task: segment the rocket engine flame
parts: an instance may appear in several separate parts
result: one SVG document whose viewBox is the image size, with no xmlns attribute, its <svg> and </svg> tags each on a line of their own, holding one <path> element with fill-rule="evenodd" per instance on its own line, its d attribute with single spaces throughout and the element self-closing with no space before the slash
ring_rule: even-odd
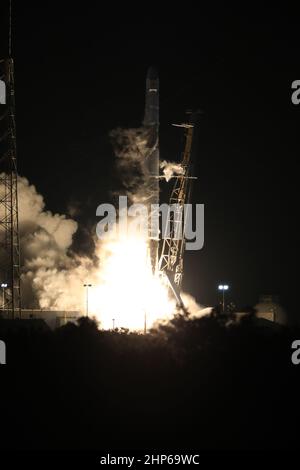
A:
<svg viewBox="0 0 300 470">
<path fill-rule="evenodd" d="M 91 308 L 101 323 L 102 328 L 107 329 L 112 327 L 113 319 L 116 327 L 123 327 L 132 330 L 143 330 L 145 320 L 148 327 L 152 327 L 159 319 L 166 320 L 172 317 L 176 304 L 169 299 L 168 290 L 158 275 L 152 273 L 151 264 L 149 254 L 148 240 L 142 238 L 138 236 L 131 235 L 130 237 L 116 240 L 109 240 L 102 246 L 99 254 L 100 260 L 100 268 L 97 274 L 96 287 L 91 289 L 90 298 Z"/>
</svg>

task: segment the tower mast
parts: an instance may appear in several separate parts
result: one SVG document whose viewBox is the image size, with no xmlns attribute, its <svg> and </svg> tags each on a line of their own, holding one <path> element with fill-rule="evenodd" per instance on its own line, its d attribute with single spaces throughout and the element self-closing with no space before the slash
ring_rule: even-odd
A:
<svg viewBox="0 0 300 470">
<path fill-rule="evenodd" d="M 182 170 L 182 174 L 176 176 L 170 198 L 167 218 L 161 253 L 159 261 L 159 271 L 163 274 L 167 276 L 171 289 L 177 300 L 178 306 L 184 307 L 180 294 L 183 276 L 183 259 L 185 247 L 185 226 L 187 214 L 183 208 L 189 199 L 191 190 L 191 179 L 195 179 L 191 174 L 191 155 L 194 127 L 192 120 L 190 122 L 174 126 L 184 128 L 185 132 L 185 145 L 181 162 Z"/>
<path fill-rule="evenodd" d="M 0 280 L 4 287 L 3 304 L 2 309 L 12 316 L 11 318 L 21 317 L 21 298 L 20 275 L 20 252 L 18 218 L 18 184 L 17 161 L 16 136 L 15 111 L 14 68 L 14 63 L 11 54 L 11 2 L 10 0 L 9 19 L 8 58 L 0 60 L 0 86 L 1 90 L 0 101 L 0 258 L 1 262 L 0 269 Z"/>
</svg>

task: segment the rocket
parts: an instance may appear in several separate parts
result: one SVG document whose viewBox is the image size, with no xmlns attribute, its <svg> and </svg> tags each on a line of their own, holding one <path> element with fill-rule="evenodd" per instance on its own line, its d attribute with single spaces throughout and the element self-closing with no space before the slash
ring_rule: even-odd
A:
<svg viewBox="0 0 300 470">
<path fill-rule="evenodd" d="M 146 80 L 145 103 L 145 110 L 143 123 L 143 127 L 147 138 L 146 142 L 145 165 L 147 169 L 148 176 L 148 180 L 147 184 L 149 192 L 149 196 L 148 200 L 149 206 L 149 214 L 157 217 L 157 210 L 153 209 L 154 204 L 159 205 L 159 80 L 157 71 L 155 67 L 150 67 L 148 70 Z M 158 262 L 159 232 L 157 227 L 157 233 L 154 233 L 149 229 L 149 248 L 152 270 L 154 274 L 157 270 Z"/>
<path fill-rule="evenodd" d="M 143 125 L 146 127 L 150 126 L 154 126 L 158 135 L 159 119 L 159 80 L 157 71 L 155 67 L 149 67 L 147 73 L 146 82 L 145 105 L 145 111 Z"/>
</svg>

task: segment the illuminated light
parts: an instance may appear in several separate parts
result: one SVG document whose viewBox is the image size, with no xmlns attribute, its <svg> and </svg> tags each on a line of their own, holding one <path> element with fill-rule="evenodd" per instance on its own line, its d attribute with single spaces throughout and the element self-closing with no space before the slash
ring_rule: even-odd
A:
<svg viewBox="0 0 300 470">
<path fill-rule="evenodd" d="M 228 290 L 229 288 L 229 286 L 227 285 L 219 285 L 218 288 L 218 290 Z"/>
<path fill-rule="evenodd" d="M 106 240 L 99 248 L 100 269 L 93 281 L 93 288 L 89 294 L 89 311 L 91 316 L 95 316 L 99 323 L 100 328 L 110 329 L 113 321 L 117 323 L 120 328 L 127 328 L 131 330 L 143 331 L 146 316 L 148 330 L 159 320 L 166 320 L 172 318 L 175 312 L 175 300 L 170 300 L 168 289 L 161 277 L 152 273 L 149 251 L 148 239 L 133 235 L 114 240 Z"/>
</svg>

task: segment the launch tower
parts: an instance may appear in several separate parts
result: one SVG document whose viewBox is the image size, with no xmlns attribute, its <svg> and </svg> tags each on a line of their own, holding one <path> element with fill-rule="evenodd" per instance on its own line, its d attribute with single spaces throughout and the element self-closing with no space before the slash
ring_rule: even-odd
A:
<svg viewBox="0 0 300 470">
<path fill-rule="evenodd" d="M 18 201 L 16 135 L 15 112 L 14 69 L 14 64 L 11 54 L 11 22 L 10 20 L 9 41 L 9 49 L 8 58 L 0 61 L 0 258 L 1 262 L 0 269 L 0 282 L 2 289 L 2 295 L 0 299 L 2 310 L 7 312 L 12 318 L 21 317 L 20 261 L 19 233 L 18 222 Z M 11 17 L 11 4 L 10 6 L 10 19 Z"/>
</svg>

